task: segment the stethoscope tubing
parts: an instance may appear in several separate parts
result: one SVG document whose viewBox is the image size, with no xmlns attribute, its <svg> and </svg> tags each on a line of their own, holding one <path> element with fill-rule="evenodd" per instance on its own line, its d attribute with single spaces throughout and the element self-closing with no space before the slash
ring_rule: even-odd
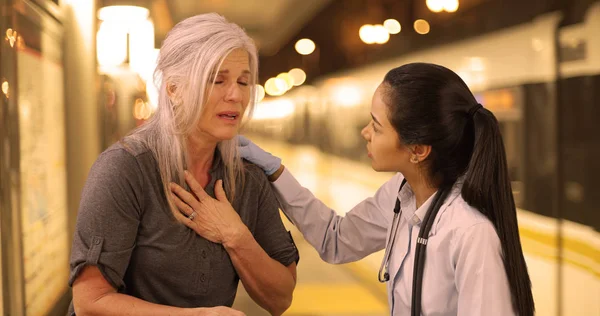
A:
<svg viewBox="0 0 600 316">
<path fill-rule="evenodd" d="M 436 194 L 433 201 L 425 216 L 417 239 L 413 269 L 413 278 L 411 304 L 411 316 L 419 316 L 421 312 L 421 303 L 422 285 L 426 248 L 428 241 L 428 236 L 438 212 L 444 202 L 448 196 L 450 191 L 448 188 L 441 188 Z M 378 277 L 379 281 L 383 283 L 389 281 L 389 264 L 391 255 L 400 223 L 401 214 L 402 212 L 400 199 L 397 198 L 394 210 L 394 216 L 392 222 L 392 226 L 389 233 L 383 260 L 379 270 Z M 406 179 L 404 179 L 401 184 L 398 192 L 400 192 L 406 183 Z M 382 278 L 382 270 L 384 273 Z"/>
</svg>

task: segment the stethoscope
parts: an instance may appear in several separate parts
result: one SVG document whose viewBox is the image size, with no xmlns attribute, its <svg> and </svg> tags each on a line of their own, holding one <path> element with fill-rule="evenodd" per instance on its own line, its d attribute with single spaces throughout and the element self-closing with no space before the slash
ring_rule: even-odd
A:
<svg viewBox="0 0 600 316">
<path fill-rule="evenodd" d="M 413 270 L 413 279 L 411 309 L 411 316 L 419 316 L 421 313 L 421 297 L 423 273 L 425 260 L 425 252 L 428 240 L 428 236 L 436 216 L 443 203 L 451 190 L 446 188 L 438 190 L 431 205 L 424 218 L 419 233 L 417 240 Z M 383 259 L 379 270 L 378 277 L 379 281 L 383 283 L 389 281 L 389 265 L 391 255 L 400 223 L 401 212 L 401 202 L 398 196 L 394 209 L 394 215 Z M 398 192 L 400 192 L 406 183 L 406 179 L 403 179 Z"/>
</svg>

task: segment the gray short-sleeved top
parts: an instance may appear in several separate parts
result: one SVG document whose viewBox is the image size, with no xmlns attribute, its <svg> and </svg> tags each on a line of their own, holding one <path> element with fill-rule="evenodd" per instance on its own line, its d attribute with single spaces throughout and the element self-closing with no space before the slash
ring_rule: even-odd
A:
<svg viewBox="0 0 600 316">
<path fill-rule="evenodd" d="M 102 153 L 92 167 L 82 194 L 72 248 L 69 283 L 71 287 L 84 265 L 97 265 L 107 281 L 120 292 L 137 297 L 146 301 L 170 306 L 187 307 L 232 306 L 235 297 L 239 278 L 229 257 L 223 246 L 206 240 L 184 225 L 177 222 L 168 207 L 161 183 L 157 163 L 151 151 L 144 144 L 126 138 Z M 264 173 L 255 165 L 245 162 L 245 185 L 236 184 L 236 197 L 232 204 L 258 243 L 269 256 L 286 266 L 298 261 L 299 256 L 290 234 L 284 228 L 278 209 L 278 204 Z M 214 184 L 217 179 L 224 179 L 223 163 L 217 152 L 210 174 L 212 179 L 204 191 L 214 197 Z M 74 315 L 72 303 L 68 315 Z"/>
</svg>

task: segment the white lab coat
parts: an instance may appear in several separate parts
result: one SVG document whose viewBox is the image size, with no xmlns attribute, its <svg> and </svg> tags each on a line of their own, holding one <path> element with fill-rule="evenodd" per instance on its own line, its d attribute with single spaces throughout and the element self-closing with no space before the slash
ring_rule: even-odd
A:
<svg viewBox="0 0 600 316">
<path fill-rule="evenodd" d="M 389 266 L 390 280 L 387 284 L 391 316 L 410 316 L 412 289 L 414 251 L 421 222 L 433 197 L 417 209 L 415 199 L 409 184 L 398 192 L 403 176 L 398 173 L 377 190 L 374 196 L 366 199 L 357 205 L 344 216 L 340 216 L 320 201 L 307 189 L 301 186 L 289 171 L 285 170 L 273 185 L 284 212 L 299 229 L 305 238 L 318 252 L 323 260 L 330 263 L 344 263 L 358 260 L 385 247 L 392 224 L 394 206 L 397 198 L 401 200 L 402 214 Z M 464 201 L 460 193 L 461 186 L 456 184 L 436 216 L 427 245 L 422 291 L 422 315 L 433 316 L 504 316 L 515 315 L 511 302 L 511 295 L 502 259 L 500 242 L 492 223 L 483 215 Z M 373 271 L 373 278 L 377 278 L 377 271 Z"/>
</svg>

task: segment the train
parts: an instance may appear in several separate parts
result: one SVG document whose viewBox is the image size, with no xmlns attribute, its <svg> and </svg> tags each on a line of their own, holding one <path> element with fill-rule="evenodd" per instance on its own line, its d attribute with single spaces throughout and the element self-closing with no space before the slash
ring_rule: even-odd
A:
<svg viewBox="0 0 600 316">
<path fill-rule="evenodd" d="M 599 188 L 596 180 L 600 174 L 600 132 L 594 124 L 600 117 L 600 38 L 597 34 L 600 29 L 600 3 L 595 3 L 588 10 L 580 23 L 561 26 L 561 14 L 556 12 L 540 15 L 527 23 L 456 42 L 410 53 L 373 64 L 332 74 L 313 80 L 311 84 L 293 88 L 282 96 L 266 98 L 256 106 L 254 117 L 244 126 L 244 133 L 255 134 L 288 143 L 313 145 L 326 153 L 366 163 L 370 162 L 360 132 L 370 120 L 370 106 L 373 93 L 390 69 L 412 62 L 428 62 L 442 65 L 458 73 L 471 89 L 480 103 L 494 113 L 499 122 L 505 145 L 514 195 L 518 207 L 547 217 L 564 219 L 590 227 L 596 232 L 600 231 L 600 213 L 596 211 L 600 201 Z"/>
</svg>

